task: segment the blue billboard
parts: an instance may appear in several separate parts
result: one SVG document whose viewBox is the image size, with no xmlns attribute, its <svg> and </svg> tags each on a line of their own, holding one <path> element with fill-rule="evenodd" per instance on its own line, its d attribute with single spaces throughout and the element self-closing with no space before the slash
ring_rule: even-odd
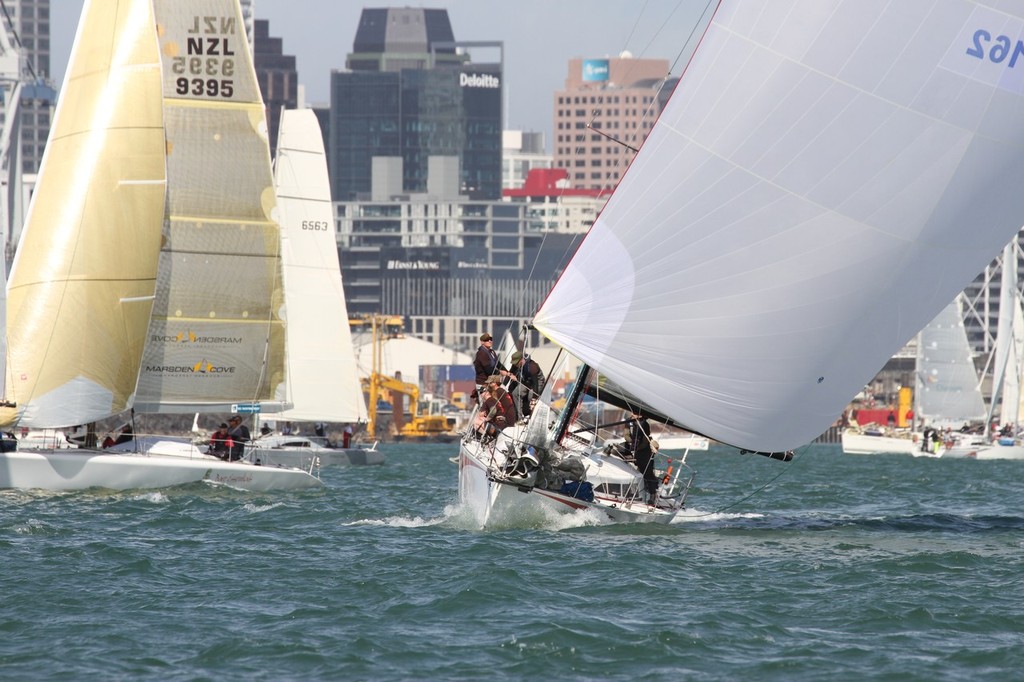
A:
<svg viewBox="0 0 1024 682">
<path fill-rule="evenodd" d="M 589 59 L 582 62 L 582 81 L 609 81 L 609 59 Z"/>
</svg>

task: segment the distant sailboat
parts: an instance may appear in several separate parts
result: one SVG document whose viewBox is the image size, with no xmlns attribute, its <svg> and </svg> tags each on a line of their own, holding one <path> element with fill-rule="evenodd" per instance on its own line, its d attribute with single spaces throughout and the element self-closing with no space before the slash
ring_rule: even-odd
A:
<svg viewBox="0 0 1024 682">
<path fill-rule="evenodd" d="M 934 3 L 866 5 L 858 0 L 776 0 L 770 3 L 722 1 L 672 97 L 601 214 L 533 320 L 536 330 L 587 365 L 577 383 L 596 395 L 617 394 L 621 403 L 736 448 L 780 456 L 825 432 L 885 362 L 961 291 L 1024 222 L 1024 124 L 1024 74 L 992 46 L 1014 43 L 1024 30 L 1024 15 L 1004 3 L 943 0 Z M 640 473 L 591 445 L 594 435 L 572 425 L 583 391 L 578 391 L 557 414 L 539 407 L 528 423 L 506 428 L 493 440 L 467 437 L 460 448 L 460 497 L 481 526 L 533 512 L 594 509 L 617 521 L 670 521 L 684 503 L 688 477 L 677 478 L 681 462 L 661 471 L 658 495 L 645 497 Z"/>
<path fill-rule="evenodd" d="M 1003 247 L 998 322 L 994 353 L 995 359 L 993 372 L 992 393 L 988 416 L 985 427 L 985 436 L 973 442 L 960 443 L 948 449 L 943 456 L 956 457 L 969 457 L 981 460 L 994 459 L 1024 459 L 1024 446 L 1016 436 L 1019 428 L 1020 400 L 1020 389 L 1022 370 L 1022 347 L 1024 328 L 1021 317 L 1017 272 L 1017 250 L 1015 240 Z M 998 428 L 992 429 L 997 414 L 1011 432 L 1006 436 L 1001 436 Z"/>
<path fill-rule="evenodd" d="M 947 427 L 958 429 L 965 423 L 979 423 L 985 419 L 986 411 L 979 380 L 964 322 L 961 295 L 954 300 L 918 334 L 915 364 L 914 407 L 917 423 L 941 430 Z M 914 429 L 911 425 L 897 432 L 859 425 L 844 430 L 841 436 L 843 451 L 848 454 L 939 454 L 935 448 L 924 446 L 922 429 Z"/>
<path fill-rule="evenodd" d="M 309 422 L 366 423 L 367 411 L 358 373 L 344 294 L 336 242 L 328 173 L 320 126 L 312 110 L 284 110 L 281 117 L 274 170 L 281 224 L 287 322 L 288 395 L 277 396 L 293 406 L 276 415 L 274 419 Z M 257 439 L 252 445 L 262 462 L 307 466 L 315 456 L 321 465 L 344 464 L 383 464 L 385 456 L 374 447 L 327 448 L 326 439 L 311 438 L 309 434 L 271 434 Z"/>
<path fill-rule="evenodd" d="M 6 423 L 23 427 L 64 428 L 106 418 L 133 407 L 144 411 L 191 412 L 200 407 L 222 409 L 270 402 L 284 377 L 284 323 L 276 313 L 281 308 L 279 242 L 264 113 L 237 0 L 86 0 L 35 193 L 11 274 L 7 323 L 9 347 L 5 398 L 18 406 L 5 412 Z M 159 487 L 208 480 L 251 490 L 318 487 L 321 481 L 302 470 L 221 461 L 190 448 L 164 454 L 150 443 L 144 453 L 87 449 L 25 450 L 0 454 L 0 487 L 62 489 Z M 199 16 L 210 18 L 199 38 L 193 33 Z"/>
</svg>

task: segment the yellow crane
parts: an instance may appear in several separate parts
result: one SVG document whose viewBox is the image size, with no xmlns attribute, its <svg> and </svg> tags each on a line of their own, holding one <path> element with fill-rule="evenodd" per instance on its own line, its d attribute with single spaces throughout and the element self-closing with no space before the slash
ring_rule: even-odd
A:
<svg viewBox="0 0 1024 682">
<path fill-rule="evenodd" d="M 412 439 L 429 440 L 446 439 L 452 436 L 447 417 L 433 414 L 420 414 L 420 393 L 418 385 L 385 375 L 381 372 L 384 338 L 397 336 L 402 328 L 401 319 L 393 316 L 373 315 L 369 317 L 372 327 L 372 370 L 368 378 L 364 379 L 363 383 L 368 393 L 368 417 L 367 432 L 371 439 L 377 438 L 377 404 L 386 390 L 392 398 L 394 435 L 400 439 Z M 402 401 L 393 401 L 395 394 L 408 397 L 409 401 L 410 420 L 404 424 Z"/>
</svg>

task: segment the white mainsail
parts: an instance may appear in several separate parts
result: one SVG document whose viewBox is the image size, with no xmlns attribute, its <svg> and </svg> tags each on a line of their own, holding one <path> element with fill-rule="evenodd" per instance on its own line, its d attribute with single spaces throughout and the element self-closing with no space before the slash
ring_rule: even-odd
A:
<svg viewBox="0 0 1024 682">
<path fill-rule="evenodd" d="M 260 403 L 260 411 L 275 411 L 284 407 L 273 399 L 285 379 L 285 333 L 279 231 L 264 108 L 249 51 L 240 9 L 236 0 L 156 0 L 155 11 L 163 69 L 164 110 L 168 153 L 168 203 L 154 307 L 137 387 L 136 410 L 147 412 L 227 411 L 242 401 Z"/>
<path fill-rule="evenodd" d="M 915 395 L 917 417 L 924 423 L 931 426 L 959 426 L 964 423 L 984 420 L 987 414 L 963 319 L 962 296 L 958 296 L 921 331 L 918 341 L 918 354 L 916 362 L 917 385 Z"/>
<path fill-rule="evenodd" d="M 994 365 L 989 424 L 998 412 L 1000 425 L 1015 425 L 1019 423 L 1021 398 L 1022 348 L 1024 341 L 1024 317 L 1021 312 L 1020 296 L 1018 291 L 1017 254 L 1015 243 L 1011 242 L 1004 247 L 1002 256 L 998 323 L 994 352 Z"/>
<path fill-rule="evenodd" d="M 116 3 L 90 0 L 83 11 L 39 177 L 10 276 L 7 317 L 8 357 L 5 398 L 18 404 L 16 414 L 6 410 L 2 421 L 32 427 L 66 427 L 106 417 L 130 407 L 154 292 L 165 190 L 165 150 L 159 57 L 150 2 Z"/>
<path fill-rule="evenodd" d="M 662 115 L 581 247 L 535 317 L 535 326 L 546 336 L 684 426 L 725 443 L 752 450 L 785 450 L 810 442 L 834 422 L 857 391 L 991 260 L 1024 222 L 1024 96 L 1024 69 L 1021 64 L 1024 5 L 999 2 L 864 3 L 860 0 L 774 0 L 770 3 L 723 1 Z"/>
<path fill-rule="evenodd" d="M 287 110 L 282 113 L 274 168 L 282 235 L 282 255 L 284 267 L 287 328 L 288 370 L 291 408 L 276 416 L 280 419 L 340 422 L 365 422 L 368 415 L 358 373 L 345 301 L 336 240 L 328 174 L 321 130 L 312 110 Z"/>
</svg>

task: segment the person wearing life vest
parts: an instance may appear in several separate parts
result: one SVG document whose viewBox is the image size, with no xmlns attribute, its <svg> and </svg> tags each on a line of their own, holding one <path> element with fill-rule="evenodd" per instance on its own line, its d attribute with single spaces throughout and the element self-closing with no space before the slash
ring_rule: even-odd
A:
<svg viewBox="0 0 1024 682">
<path fill-rule="evenodd" d="M 243 458 L 245 444 L 251 440 L 249 429 L 242 421 L 241 417 L 237 415 L 233 415 L 228 421 L 228 435 L 232 442 L 229 449 L 228 461 L 236 461 Z"/>
<path fill-rule="evenodd" d="M 228 423 L 220 423 L 219 427 L 213 434 L 210 439 L 209 450 L 209 454 L 216 456 L 223 460 L 227 460 L 233 443 L 228 433 Z"/>
<path fill-rule="evenodd" d="M 533 401 L 537 398 L 544 385 L 544 376 L 538 363 L 528 356 L 516 350 L 511 357 L 511 368 L 508 374 L 513 380 L 511 391 L 517 398 L 519 414 L 523 416 L 531 415 Z"/>
<path fill-rule="evenodd" d="M 481 391 L 483 402 L 479 413 L 483 415 L 481 429 L 483 435 L 487 437 L 495 437 L 499 431 L 514 424 L 517 419 L 515 405 L 507 390 L 501 386 L 501 377 L 493 374 L 486 382 Z"/>
<path fill-rule="evenodd" d="M 635 465 L 643 476 L 649 504 L 653 506 L 656 502 L 659 484 L 659 480 L 656 474 L 654 466 L 654 454 L 651 441 L 651 434 L 649 422 L 642 414 L 634 413 L 627 426 L 628 434 L 627 442 L 635 460 Z"/>
<path fill-rule="evenodd" d="M 473 364 L 475 373 L 475 381 L 478 398 L 478 402 L 489 377 L 495 374 L 501 369 L 496 352 L 493 349 L 493 338 L 489 333 L 485 333 L 480 336 L 480 345 L 475 355 Z"/>
</svg>

